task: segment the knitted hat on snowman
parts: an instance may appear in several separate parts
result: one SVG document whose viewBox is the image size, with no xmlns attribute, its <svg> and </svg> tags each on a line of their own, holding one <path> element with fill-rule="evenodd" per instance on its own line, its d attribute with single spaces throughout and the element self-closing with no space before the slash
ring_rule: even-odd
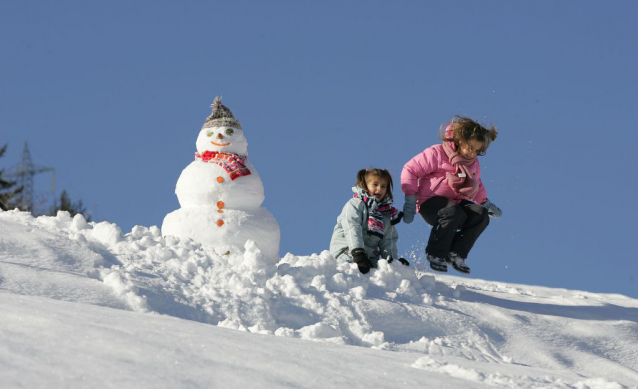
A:
<svg viewBox="0 0 638 389">
<path fill-rule="evenodd" d="M 224 127 L 224 126 L 236 128 L 241 130 L 242 128 L 239 122 L 233 115 L 229 108 L 223 105 L 221 97 L 215 97 L 213 104 L 211 105 L 212 109 L 212 113 L 206 119 L 204 124 L 202 128 Z"/>
</svg>

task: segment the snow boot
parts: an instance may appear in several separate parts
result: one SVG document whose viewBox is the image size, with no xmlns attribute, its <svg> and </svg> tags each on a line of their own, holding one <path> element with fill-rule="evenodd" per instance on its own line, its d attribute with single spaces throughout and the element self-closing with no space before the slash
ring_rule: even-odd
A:
<svg viewBox="0 0 638 389">
<path fill-rule="evenodd" d="M 450 252 L 448 256 L 448 260 L 452 265 L 454 269 L 462 273 L 466 274 L 470 274 L 470 268 L 466 265 L 465 260 L 465 259 L 461 257 L 457 254 L 453 252 Z"/>
<path fill-rule="evenodd" d="M 426 257 L 430 264 L 430 266 L 433 270 L 441 272 L 447 272 L 447 267 L 446 260 L 442 258 L 439 258 L 429 254 L 428 253 Z"/>
</svg>

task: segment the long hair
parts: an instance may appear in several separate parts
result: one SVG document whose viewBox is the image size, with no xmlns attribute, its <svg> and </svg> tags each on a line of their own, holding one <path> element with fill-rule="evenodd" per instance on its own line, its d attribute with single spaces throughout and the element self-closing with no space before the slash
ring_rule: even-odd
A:
<svg viewBox="0 0 638 389">
<path fill-rule="evenodd" d="M 391 175 L 387 169 L 381 169 L 373 168 L 371 169 L 363 169 L 358 172 L 356 178 L 356 185 L 361 188 L 367 192 L 367 180 L 374 176 L 388 183 L 388 187 L 386 196 L 393 200 L 392 187 L 393 189 L 393 183 Z"/>
<path fill-rule="evenodd" d="M 473 139 L 484 143 L 483 148 L 476 153 L 479 155 L 485 155 L 488 148 L 498 135 L 498 129 L 492 124 L 489 129 L 486 128 L 479 123 L 469 118 L 455 115 L 449 124 L 442 125 L 441 130 L 441 138 L 443 141 L 452 142 L 456 145 L 457 149 L 462 144 L 466 144 Z"/>
</svg>

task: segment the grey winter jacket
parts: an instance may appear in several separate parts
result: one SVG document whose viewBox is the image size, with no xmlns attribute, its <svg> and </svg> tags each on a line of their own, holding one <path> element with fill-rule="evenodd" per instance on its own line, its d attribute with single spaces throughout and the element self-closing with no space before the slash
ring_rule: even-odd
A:
<svg viewBox="0 0 638 389">
<path fill-rule="evenodd" d="M 359 198 L 352 198 L 346 203 L 337 219 L 337 223 L 333 232 L 330 245 L 330 252 L 334 258 L 352 262 L 351 251 L 356 248 L 364 248 L 373 265 L 375 268 L 380 257 L 386 260 L 388 256 L 394 259 L 399 259 L 396 243 L 398 239 L 398 234 L 395 227 L 391 224 L 390 215 L 384 215 L 383 219 L 384 229 L 384 236 L 382 238 L 368 234 L 368 210 L 364 202 Z"/>
</svg>

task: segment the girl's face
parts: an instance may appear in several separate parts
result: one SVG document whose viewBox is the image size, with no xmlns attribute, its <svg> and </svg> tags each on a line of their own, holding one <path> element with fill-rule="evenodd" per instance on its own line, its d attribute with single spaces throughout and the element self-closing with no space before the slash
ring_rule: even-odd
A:
<svg viewBox="0 0 638 389">
<path fill-rule="evenodd" d="M 376 176 L 370 176 L 366 181 L 366 189 L 369 195 L 374 197 L 379 200 L 383 200 L 387 193 L 388 183 L 387 181 L 383 180 Z"/>
<path fill-rule="evenodd" d="M 477 140 L 471 140 L 466 143 L 461 141 L 458 153 L 465 158 L 470 159 L 475 158 L 485 145 L 485 143 Z"/>
</svg>

